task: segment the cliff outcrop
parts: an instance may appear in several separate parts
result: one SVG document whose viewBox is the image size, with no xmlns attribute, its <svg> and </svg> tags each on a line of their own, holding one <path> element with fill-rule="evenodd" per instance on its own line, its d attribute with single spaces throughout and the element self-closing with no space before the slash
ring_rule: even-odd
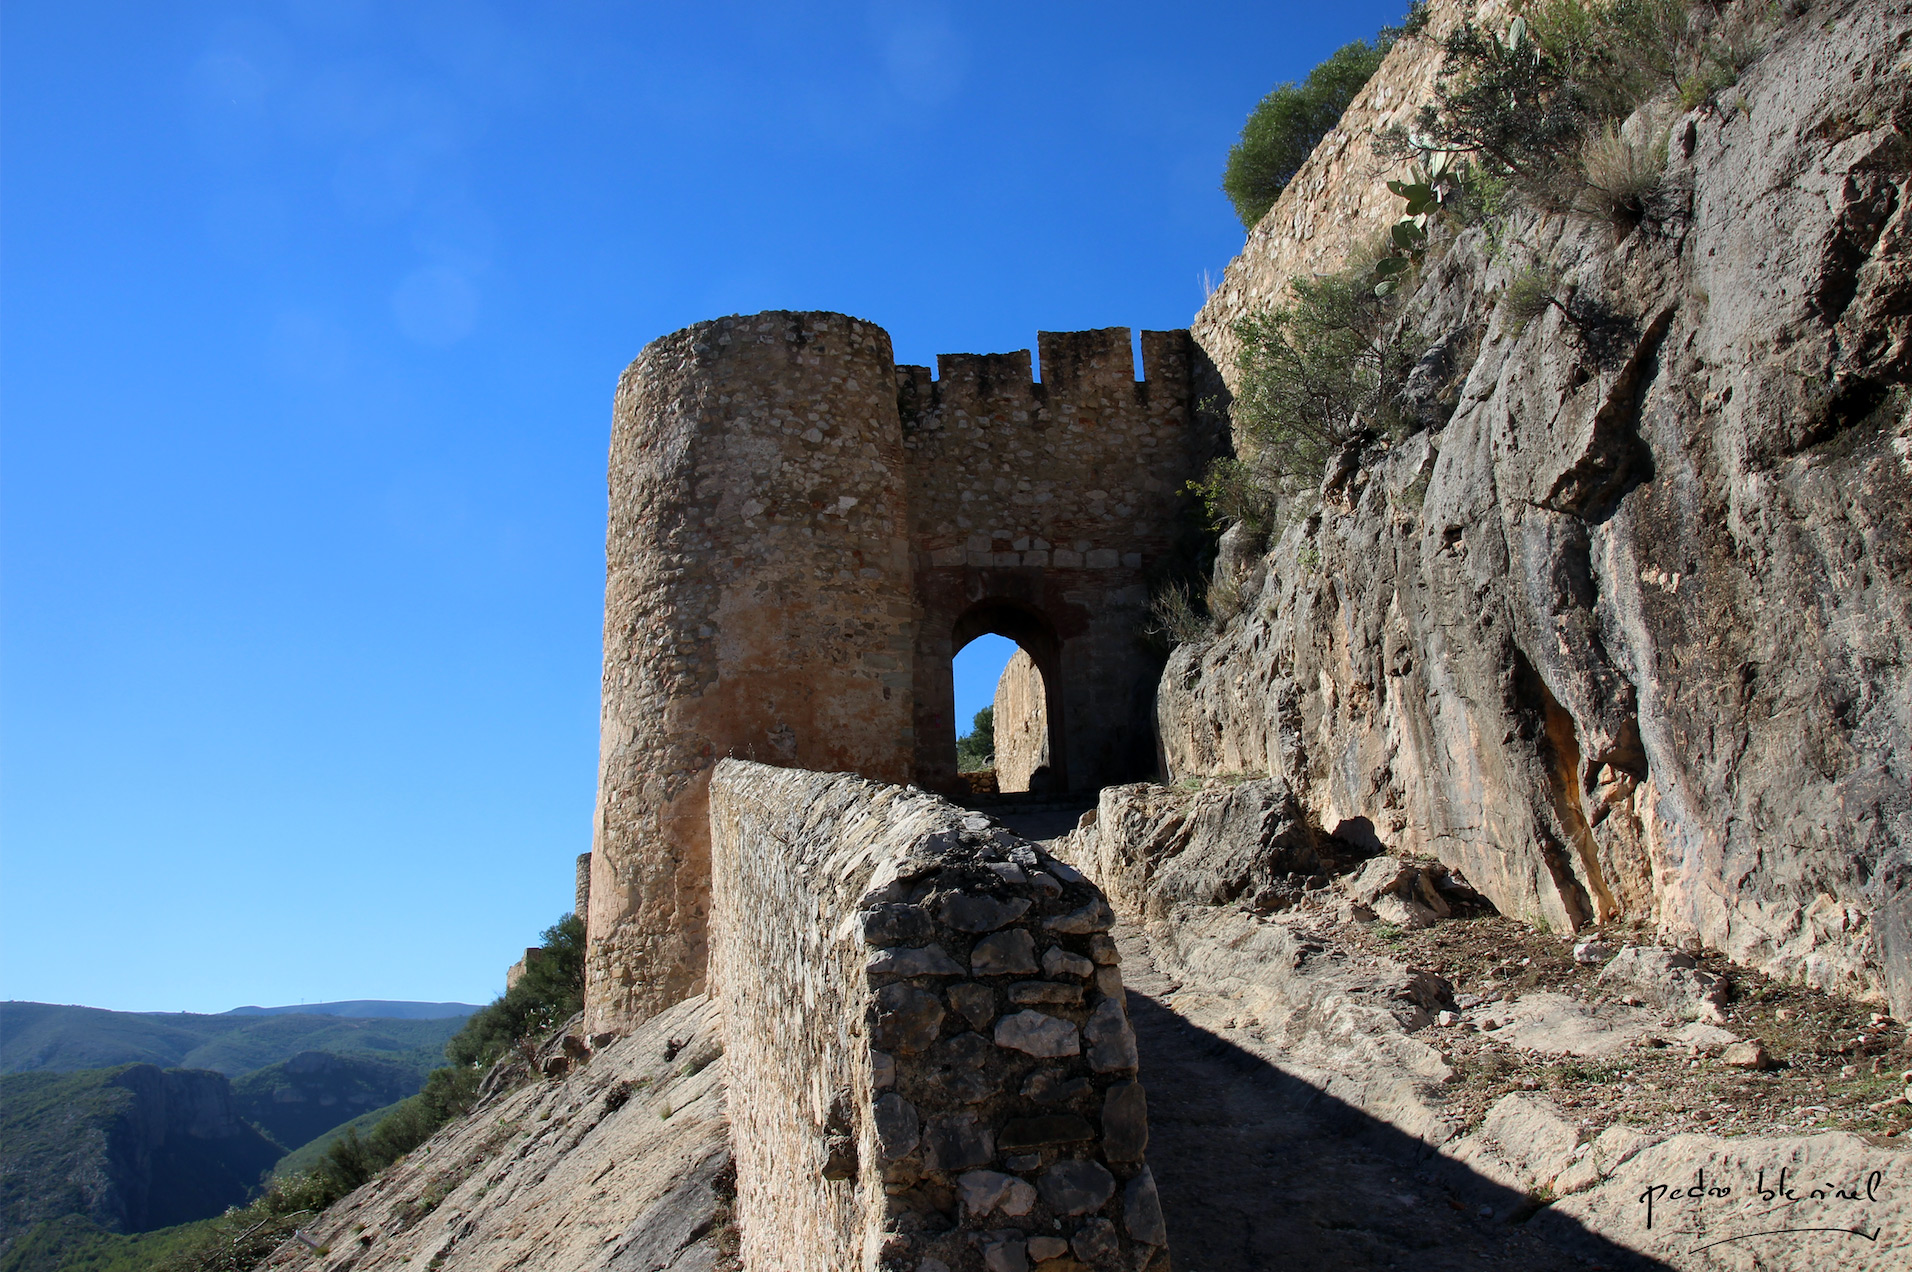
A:
<svg viewBox="0 0 1912 1272">
<path fill-rule="evenodd" d="M 629 1035 L 596 1050 L 549 1048 L 557 1056 L 578 1055 L 578 1063 L 552 1066 L 553 1077 L 495 1093 L 376 1178 L 324 1212 L 259 1266 L 263 1269 L 320 1267 L 368 1272 L 432 1267 L 468 1272 L 723 1272 L 738 1268 L 730 1207 L 731 1181 L 722 1033 L 716 1006 L 700 994 L 661 1012 Z"/>
<path fill-rule="evenodd" d="M 1912 434 L 1904 387 L 1912 376 L 1912 257 L 1907 251 L 1912 14 L 1904 4 L 1824 4 L 1778 28 L 1735 88 L 1695 110 L 1645 108 L 1626 128 L 1668 156 L 1651 212 L 1635 226 L 1568 215 L 1517 215 L 1498 238 L 1477 226 L 1436 245 L 1418 274 L 1410 306 L 1433 343 L 1410 385 L 1424 428 L 1354 443 L 1327 468 L 1315 500 L 1264 548 L 1233 535 L 1219 568 L 1244 605 L 1210 640 L 1177 649 L 1162 683 L 1157 712 L 1167 765 L 1176 777 L 1252 772 L 1282 777 L 1321 827 L 1359 846 L 1438 857 L 1507 913 L 1561 932 L 1624 918 L 1808 985 L 1912 1003 Z M 1383 168 L 1358 159 L 1368 118 L 1353 110 L 1279 201 L 1194 326 L 1197 336 L 1232 377 L 1231 322 L 1280 294 L 1290 275 L 1341 267 L 1347 235 L 1294 233 L 1365 190 L 1384 201 Z M 1432 63 L 1425 40 L 1397 46 L 1357 107 L 1425 91 Z M 1517 276 L 1544 273 L 1562 303 L 1525 322 L 1503 301 Z M 1575 303 L 1609 316 L 1620 337 L 1598 350 L 1566 311 Z"/>
<path fill-rule="evenodd" d="M 244 1204 L 283 1150 L 242 1118 L 225 1075 L 204 1070 L 163 1070 L 154 1065 L 138 1064 L 107 1070 L 9 1075 L 4 1082 L 4 1135 L 0 1135 L 0 1251 L 37 1221 L 78 1214 L 110 1232 L 141 1232 L 216 1215 L 228 1206 Z"/>
</svg>

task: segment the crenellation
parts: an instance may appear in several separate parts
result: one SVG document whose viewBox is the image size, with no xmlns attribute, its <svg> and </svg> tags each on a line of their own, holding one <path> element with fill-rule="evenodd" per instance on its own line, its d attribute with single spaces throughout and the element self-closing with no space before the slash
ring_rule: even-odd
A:
<svg viewBox="0 0 1912 1272">
<path fill-rule="evenodd" d="M 1118 327 L 1076 332 L 1039 332 L 1038 347 L 1042 381 L 1052 394 L 1069 395 L 1078 406 L 1099 399 L 1114 401 L 1133 396 L 1136 379 L 1130 328 Z"/>
</svg>

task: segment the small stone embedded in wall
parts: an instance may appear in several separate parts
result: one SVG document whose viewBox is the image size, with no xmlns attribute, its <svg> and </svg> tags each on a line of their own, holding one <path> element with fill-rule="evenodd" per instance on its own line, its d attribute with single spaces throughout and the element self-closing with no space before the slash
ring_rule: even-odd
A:
<svg viewBox="0 0 1912 1272">
<path fill-rule="evenodd" d="M 971 954 L 971 969 L 977 975 L 1029 975 L 1040 970 L 1034 954 L 1035 944 L 1033 934 L 1023 929 L 1014 929 L 987 938 L 977 943 Z"/>
</svg>

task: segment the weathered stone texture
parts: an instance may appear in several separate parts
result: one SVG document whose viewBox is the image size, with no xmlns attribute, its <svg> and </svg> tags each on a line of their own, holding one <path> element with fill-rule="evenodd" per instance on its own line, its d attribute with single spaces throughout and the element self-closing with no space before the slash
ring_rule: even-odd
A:
<svg viewBox="0 0 1912 1272">
<path fill-rule="evenodd" d="M 711 763 L 728 754 L 907 781 L 911 764 L 911 618 L 901 445 L 889 339 L 879 328 L 841 315 L 770 313 L 703 323 L 651 343 L 619 381 L 611 457 L 600 778 L 590 892 L 587 1010 L 592 1030 L 621 1028 L 703 987 L 709 890 L 706 788 Z"/>
<path fill-rule="evenodd" d="M 1127 329 L 1039 334 L 1045 381 L 1031 380 L 1029 354 L 945 356 L 937 381 L 922 367 L 894 367 L 883 331 L 839 314 L 772 313 L 709 322 L 652 342 L 620 380 L 612 446 L 600 779 L 590 895 L 587 1006 L 591 1029 L 621 1029 L 704 985 L 709 887 L 705 792 L 710 766 L 725 755 L 956 790 L 951 659 L 961 645 L 988 631 L 1015 638 L 1041 669 L 1044 773 L 1026 778 L 1051 789 L 1087 789 L 1153 772 L 1151 708 L 1161 660 L 1136 638 L 1147 611 L 1149 585 L 1187 546 L 1177 517 L 1217 435 L 1190 421 L 1191 346 L 1186 332 L 1142 332 L 1147 381 L 1137 382 Z"/>
<path fill-rule="evenodd" d="M 1139 784 L 1108 788 L 1078 829 L 1052 842 L 1054 851 L 1100 883 L 1124 920 L 1145 930 L 1155 963 L 1222 1019 L 1240 1014 L 1258 1021 L 1257 1034 L 1272 1047 L 1281 1071 L 1311 1089 L 1338 1099 L 1431 1145 L 1443 1144 L 1460 1130 L 1438 1094 L 1453 1072 L 1420 1032 L 1451 999 L 1448 987 L 1436 978 L 1391 959 L 1323 956 L 1323 946 L 1306 924 L 1271 923 L 1255 912 L 1268 906 L 1262 895 L 1294 875 L 1311 875 L 1323 868 L 1312 832 L 1293 820 L 1294 799 L 1278 779 L 1186 790 Z M 1093 959 L 1114 958 L 1113 942 L 1087 950 Z"/>
<path fill-rule="evenodd" d="M 1397 42 L 1380 68 L 1297 171 L 1273 207 L 1253 229 L 1191 325 L 1191 334 L 1226 378 L 1231 378 L 1240 347 L 1233 330 L 1235 322 L 1285 298 L 1291 278 L 1339 267 L 1352 251 L 1376 242 L 1401 213 L 1402 201 L 1385 188 L 1385 180 L 1397 173 L 1374 151 L 1374 137 L 1391 126 L 1410 127 L 1421 106 L 1430 99 L 1441 61 L 1440 40 L 1467 14 L 1476 13 L 1480 21 L 1495 22 L 1508 6 L 1499 0 L 1430 0 L 1425 36 Z"/>
<path fill-rule="evenodd" d="M 1424 331 L 1450 354 L 1444 425 L 1352 449 L 1324 480 L 1318 505 L 1241 571 L 1248 605 L 1212 642 L 1178 649 L 1163 679 L 1157 720 L 1175 775 L 1252 772 L 1282 776 L 1321 826 L 1368 845 L 1439 856 L 1506 911 L 1564 931 L 1618 915 L 1650 920 L 1675 941 L 1698 939 L 1742 961 L 1831 990 L 1889 995 L 1901 1014 L 1912 1009 L 1912 419 L 1908 414 L 1908 91 L 1912 18 L 1903 4 L 1824 5 L 1779 31 L 1724 104 L 1641 113 L 1626 127 L 1650 145 L 1664 136 L 1671 156 L 1650 216 L 1633 230 L 1567 217 L 1525 217 L 1507 232 L 1518 251 L 1498 251 L 1476 230 L 1436 245 L 1412 298 Z M 1343 236 L 1261 230 L 1194 329 L 1231 375 L 1227 322 L 1301 273 L 1340 266 Z M 1628 333 L 1615 357 L 1599 357 L 1556 311 L 1523 326 L 1497 305 L 1513 274 L 1537 260 L 1560 272 L 1556 292 L 1604 306 Z M 1333 158 L 1345 138 L 1330 139 L 1263 224 L 1296 227 L 1361 199 L 1389 200 L 1378 173 Z M 1425 84 L 1429 55 L 1409 44 L 1392 55 L 1363 100 Z"/>
<path fill-rule="evenodd" d="M 435 1267 L 448 1272 L 736 1272 L 735 1234 L 731 1227 L 729 1126 L 724 1114 L 725 1068 L 721 1024 L 715 1004 L 698 995 L 653 1017 L 633 1033 L 596 1051 L 574 1046 L 579 1059 L 554 1076 L 487 1093 L 474 1108 L 324 1212 L 301 1222 L 302 1230 L 331 1254 L 321 1260 L 297 1240 L 287 1240 L 260 1269 L 352 1268 L 355 1272 L 397 1272 Z"/>
<path fill-rule="evenodd" d="M 1119 978 L 1105 988 L 1083 984 L 1114 916 L 1091 883 L 1012 835 L 931 795 L 860 779 L 723 760 L 710 787 L 715 889 L 713 976 L 722 985 L 744 1263 L 793 1271 L 1023 1267 L 1033 1236 L 1089 1243 L 1132 1269 L 1166 1266 L 1166 1236 L 1144 1159 L 1147 1109 Z M 1062 993 L 1023 994 L 1035 1005 L 1015 1010 L 1016 993 L 1033 985 Z"/>
<path fill-rule="evenodd" d="M 1020 649 L 1009 660 L 999 678 L 993 702 L 995 751 L 994 764 L 999 791 L 1020 792 L 1032 789 L 1032 776 L 1048 765 L 1048 721 L 1044 681 L 1034 661 L 1026 651 Z"/>
<path fill-rule="evenodd" d="M 1086 790 L 1147 775 L 1154 765 L 1150 709 L 1159 661 L 1136 638 L 1147 616 L 1150 579 L 1160 578 L 1185 547 L 1185 487 L 1215 452 L 1216 437 L 1191 417 L 1192 348 L 1186 331 L 1140 333 L 1145 381 L 1137 381 L 1128 328 L 1038 335 L 1042 382 L 1033 381 L 1029 353 L 942 356 L 934 381 L 927 367 L 897 367 L 909 484 L 910 546 L 920 621 L 916 632 L 917 780 L 933 789 L 951 789 L 956 775 L 950 660 L 966 641 L 989 631 L 1011 637 L 1031 655 L 1047 687 L 1049 763 L 1065 789 Z"/>
</svg>

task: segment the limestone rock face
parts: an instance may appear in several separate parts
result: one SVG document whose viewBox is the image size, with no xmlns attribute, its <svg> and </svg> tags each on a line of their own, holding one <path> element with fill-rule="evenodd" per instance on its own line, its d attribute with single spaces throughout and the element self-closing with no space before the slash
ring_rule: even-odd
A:
<svg viewBox="0 0 1912 1272">
<path fill-rule="evenodd" d="M 1043 678 L 1030 655 L 1019 648 L 1006 664 L 997 684 L 993 706 L 995 761 L 998 789 L 1004 792 L 1029 791 L 1038 769 L 1045 769 L 1049 761 L 1049 726 Z"/>
<path fill-rule="evenodd" d="M 714 1003 L 697 995 L 651 1018 L 630 1035 L 589 1052 L 553 1080 L 535 1079 L 488 1097 L 380 1175 L 302 1226 L 307 1235 L 357 1272 L 393 1272 L 430 1266 L 460 1272 L 735 1272 L 737 1237 L 732 1220 L 731 1154 L 723 1105 L 726 1073 L 720 1017 Z M 288 1241 L 259 1267 L 269 1269 L 313 1268 L 313 1255 L 296 1241 Z"/>
<path fill-rule="evenodd" d="M 1617 916 L 1651 921 L 1676 944 L 1696 940 L 1770 972 L 1841 992 L 1889 996 L 1899 1014 L 1912 1010 L 1912 421 L 1903 387 L 1912 379 L 1912 275 L 1907 98 L 1912 17 L 1903 5 L 1824 5 L 1779 30 L 1724 103 L 1629 121 L 1670 155 L 1652 215 L 1633 228 L 1569 217 L 1526 217 L 1498 251 L 1473 229 L 1432 251 L 1412 300 L 1448 368 L 1428 428 L 1352 447 L 1247 576 L 1245 609 L 1210 641 L 1177 649 L 1161 682 L 1157 720 L 1172 775 L 1261 773 L 1282 779 L 1320 826 L 1368 849 L 1439 857 L 1506 912 L 1564 932 Z M 1302 170 L 1194 326 L 1218 366 L 1233 375 L 1230 322 L 1279 293 L 1289 275 L 1341 267 L 1341 237 L 1293 232 L 1366 192 L 1385 202 L 1379 171 L 1355 161 L 1357 111 Z M 1536 262 L 1559 274 L 1555 290 L 1615 314 L 1619 346 L 1598 351 L 1555 310 L 1523 325 L 1498 303 L 1514 274 Z M 1412 40 L 1394 52 L 1356 106 L 1424 91 L 1429 54 Z"/>
<path fill-rule="evenodd" d="M 1095 887 L 1074 870 L 973 813 L 921 792 L 859 779 L 722 760 L 710 786 L 715 899 L 712 977 L 722 990 L 744 1265 L 804 1272 L 897 1268 L 1024 1267 L 1030 1237 L 1089 1241 L 1137 1272 L 1167 1267 L 1167 1234 L 1145 1162 L 1146 1106 L 1127 1001 L 1105 943 L 1115 915 Z"/>
<path fill-rule="evenodd" d="M 1177 902 L 1214 905 L 1240 900 L 1250 903 L 1294 873 L 1313 873 L 1320 861 L 1316 834 L 1285 781 L 1263 779 L 1184 792 L 1143 784 L 1105 789 L 1100 800 L 1093 835 L 1079 837 L 1092 854 L 1078 863 L 1102 884 L 1125 913 L 1152 915 Z"/>
</svg>

